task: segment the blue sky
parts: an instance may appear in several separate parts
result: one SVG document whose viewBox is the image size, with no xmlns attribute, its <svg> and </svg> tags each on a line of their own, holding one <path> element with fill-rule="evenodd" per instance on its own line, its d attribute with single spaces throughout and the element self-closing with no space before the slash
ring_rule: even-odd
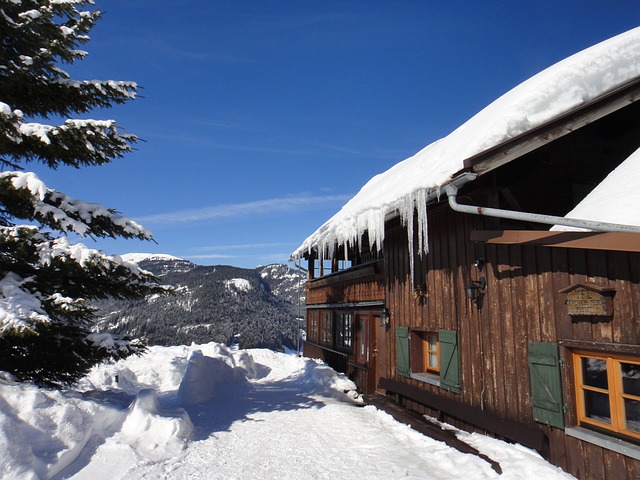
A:
<svg viewBox="0 0 640 480">
<path fill-rule="evenodd" d="M 33 163 L 30 167 L 50 186 L 78 199 L 111 206 L 151 230 L 158 244 L 128 240 L 83 241 L 88 246 L 112 253 L 141 252 L 168 253 L 201 264 L 226 264 L 249 268 L 268 263 L 286 263 L 290 254 L 371 178 L 453 130 L 496 98 L 544 68 L 580 50 L 639 25 L 640 3 L 635 0 L 445 2 L 427 1 L 340 1 L 96 0 L 105 15 L 91 33 L 87 59 L 66 68 L 75 78 L 133 80 L 142 85 L 141 99 L 104 111 L 95 111 L 81 118 L 115 118 L 126 133 L 133 133 L 144 139 L 131 154 L 106 166 L 51 171 Z"/>
</svg>

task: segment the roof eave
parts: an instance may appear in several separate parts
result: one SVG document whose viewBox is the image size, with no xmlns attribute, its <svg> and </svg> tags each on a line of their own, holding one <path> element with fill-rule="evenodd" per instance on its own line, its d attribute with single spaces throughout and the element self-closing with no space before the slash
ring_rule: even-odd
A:
<svg viewBox="0 0 640 480">
<path fill-rule="evenodd" d="M 640 100 L 640 76 L 623 85 L 569 111 L 541 125 L 491 148 L 466 159 L 464 163 L 465 170 L 470 170 L 480 175 L 498 168 L 526 154 L 620 109 Z"/>
</svg>

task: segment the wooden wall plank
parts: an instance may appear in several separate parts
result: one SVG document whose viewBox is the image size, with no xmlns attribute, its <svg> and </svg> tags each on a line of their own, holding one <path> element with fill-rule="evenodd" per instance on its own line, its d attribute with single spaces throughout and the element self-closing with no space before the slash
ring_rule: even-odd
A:
<svg viewBox="0 0 640 480">
<path fill-rule="evenodd" d="M 604 464 L 603 466 L 605 474 L 604 480 L 617 480 L 626 478 L 627 472 L 625 457 L 622 455 L 615 452 L 607 451 L 604 454 Z"/>
<path fill-rule="evenodd" d="M 471 230 L 472 224 L 468 216 L 456 216 L 458 223 L 457 231 L 464 233 L 456 235 L 458 241 L 456 249 L 458 253 L 458 262 L 454 289 L 456 314 L 460 333 L 460 348 L 461 356 L 463 396 L 465 403 L 478 407 L 482 406 L 482 391 L 484 379 L 483 366 L 483 348 L 481 332 L 482 327 L 477 312 L 469 308 L 469 303 L 465 299 L 464 286 L 470 277 L 470 273 L 473 269 L 471 265 L 478 258 L 485 259 L 484 245 L 475 245 L 467 241 Z M 481 273 L 486 276 L 486 266 Z"/>
<path fill-rule="evenodd" d="M 555 296 L 556 296 L 553 279 L 553 274 L 551 258 L 551 252 L 549 248 L 536 248 L 536 256 L 538 271 L 539 271 L 538 296 L 540 308 L 540 341 L 547 342 L 552 342 L 556 340 L 555 335 Z"/>
<path fill-rule="evenodd" d="M 640 461 L 633 461 L 629 459 L 626 459 L 626 470 L 627 474 L 626 478 L 631 480 L 636 479 L 640 479 Z"/>
<path fill-rule="evenodd" d="M 485 301 L 482 309 L 483 317 L 482 323 L 483 327 L 483 340 L 485 347 L 486 368 L 485 373 L 485 382 L 487 386 L 485 408 L 492 413 L 504 413 L 505 401 L 503 384 L 504 380 L 503 366 L 500 360 L 502 347 L 500 320 L 499 285 L 498 274 L 496 269 L 498 264 L 497 255 L 497 249 L 495 245 L 487 245 L 486 249 L 487 257 L 487 283 Z"/>
<path fill-rule="evenodd" d="M 554 342 L 560 338 L 564 338 L 564 334 L 571 335 L 571 320 L 567 313 L 566 303 L 566 295 L 558 292 L 572 284 L 568 273 L 569 265 L 568 253 L 566 249 L 554 248 L 550 249 L 552 265 L 553 279 L 553 306 L 554 312 L 552 324 L 553 328 L 552 338 Z"/>
<path fill-rule="evenodd" d="M 494 314 L 498 322 L 502 349 L 500 362 L 502 377 L 501 381 L 504 389 L 504 404 L 503 411 L 507 418 L 514 419 L 519 418 L 519 406 L 517 400 L 517 386 L 518 376 L 516 372 L 517 367 L 515 363 L 516 357 L 515 351 L 513 317 L 513 308 L 511 300 L 511 291 L 512 287 L 510 249 L 506 246 L 499 246 L 496 250 L 498 279 L 500 283 L 499 294 L 499 310 Z"/>
<path fill-rule="evenodd" d="M 541 317 L 540 308 L 538 278 L 536 262 L 535 247 L 527 246 L 523 246 L 523 271 L 525 287 L 524 295 L 525 301 L 528 340 L 537 342 L 541 341 L 540 319 Z"/>
<path fill-rule="evenodd" d="M 603 450 L 598 446 L 588 443 L 584 443 L 583 447 L 584 453 L 585 466 L 584 479 L 587 480 L 602 480 L 606 478 L 603 454 Z"/>
<path fill-rule="evenodd" d="M 525 290 L 525 282 L 523 266 L 522 249 L 520 246 L 512 246 L 510 250 L 511 265 L 510 278 L 511 286 L 510 290 L 513 315 L 514 368 L 517 368 L 519 373 L 515 375 L 516 381 L 516 394 L 518 409 L 518 417 L 521 419 L 532 420 L 530 401 L 530 385 L 528 373 L 528 369 L 523 370 L 519 367 L 527 363 L 528 347 L 528 336 L 526 314 L 525 295 L 522 294 Z"/>
<path fill-rule="evenodd" d="M 628 300 L 633 297 L 631 285 L 628 279 L 630 278 L 629 263 L 629 255 L 623 252 L 611 252 L 607 254 L 608 274 L 609 278 L 614 279 L 615 283 L 616 293 L 613 300 L 614 304 L 614 326 L 612 334 L 613 341 L 619 343 L 633 344 L 637 343 L 637 338 L 635 334 L 635 324 L 634 307 L 633 302 Z"/>
</svg>

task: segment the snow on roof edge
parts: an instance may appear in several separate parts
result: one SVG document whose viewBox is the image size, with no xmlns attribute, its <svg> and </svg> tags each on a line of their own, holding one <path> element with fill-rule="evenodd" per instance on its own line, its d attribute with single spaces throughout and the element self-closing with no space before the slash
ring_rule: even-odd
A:
<svg viewBox="0 0 640 480">
<path fill-rule="evenodd" d="M 296 260 L 315 249 L 332 257 L 336 245 L 359 242 L 363 232 L 368 231 L 371 243 L 381 248 L 384 238 L 384 219 L 389 212 L 398 211 L 403 221 L 411 230 L 414 206 L 419 208 L 420 242 L 426 252 L 426 192 L 438 189 L 450 181 L 453 175 L 463 169 L 465 160 L 540 126 L 621 86 L 640 76 L 640 26 L 599 43 L 561 61 L 535 75 L 506 93 L 445 137 L 429 145 L 417 153 L 369 180 L 355 196 L 309 237 L 292 253 L 291 258 Z M 409 232 L 410 242 L 414 232 Z"/>
</svg>

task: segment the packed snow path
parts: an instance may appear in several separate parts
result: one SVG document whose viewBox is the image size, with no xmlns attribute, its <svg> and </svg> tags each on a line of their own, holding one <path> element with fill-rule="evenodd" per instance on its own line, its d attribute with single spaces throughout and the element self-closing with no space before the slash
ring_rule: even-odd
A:
<svg viewBox="0 0 640 480">
<path fill-rule="evenodd" d="M 503 475 L 499 476 L 487 462 L 476 456 L 460 452 L 408 428 L 372 406 L 362 407 L 353 391 L 354 384 L 325 365 L 305 358 L 263 350 L 233 351 L 216 344 L 186 347 L 154 347 L 144 356 L 95 369 L 80 386 L 84 391 L 54 393 L 7 382 L 0 383 L 0 393 L 7 401 L 0 405 L 0 471 L 2 478 L 102 479 L 385 479 L 560 479 L 573 478 L 552 466 L 530 450 L 475 434 L 458 433 L 462 439 L 501 464 Z M 9 430 L 22 430 L 18 438 L 23 443 L 5 451 L 1 442 L 10 437 Z M 20 459 L 15 452 L 32 449 L 36 429 L 39 444 L 36 457 L 25 455 Z M 25 419 L 18 425 L 11 422 L 18 417 Z M 76 442 L 61 439 L 67 437 L 76 438 Z"/>
</svg>

